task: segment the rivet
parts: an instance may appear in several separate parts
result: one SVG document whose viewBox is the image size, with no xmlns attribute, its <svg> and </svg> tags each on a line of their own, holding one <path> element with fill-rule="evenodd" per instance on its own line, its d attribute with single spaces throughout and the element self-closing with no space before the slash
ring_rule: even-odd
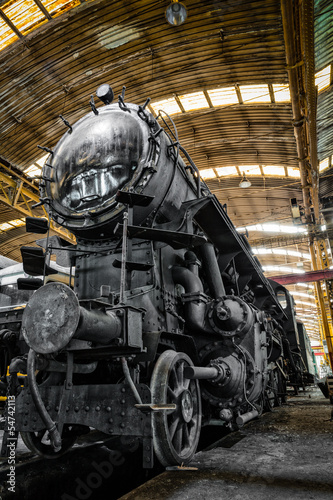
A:
<svg viewBox="0 0 333 500">
<path fill-rule="evenodd" d="M 79 407 L 77 405 L 74 409 L 75 412 L 78 412 L 79 411 Z"/>
<path fill-rule="evenodd" d="M 121 423 L 120 426 L 121 428 L 125 428 L 125 424 L 123 423 Z"/>
<path fill-rule="evenodd" d="M 100 409 L 100 406 L 97 406 L 96 409 L 96 411 L 100 411 L 101 407 Z"/>
<path fill-rule="evenodd" d="M 89 411 L 90 407 L 88 405 L 85 407 L 85 411 Z"/>
<path fill-rule="evenodd" d="M 125 393 L 126 391 L 127 390 L 123 387 L 121 390 L 122 393 Z"/>
<path fill-rule="evenodd" d="M 123 410 L 121 413 L 122 418 L 123 417 L 125 416 L 125 412 Z"/>
<path fill-rule="evenodd" d="M 111 417 L 108 421 L 109 423 L 113 423 L 113 419 Z"/>
<path fill-rule="evenodd" d="M 107 412 L 111 412 L 111 407 L 107 407 L 106 410 Z"/>
<path fill-rule="evenodd" d="M 124 400 L 123 398 L 121 401 L 121 404 L 125 404 L 126 402 L 125 398 Z"/>
</svg>

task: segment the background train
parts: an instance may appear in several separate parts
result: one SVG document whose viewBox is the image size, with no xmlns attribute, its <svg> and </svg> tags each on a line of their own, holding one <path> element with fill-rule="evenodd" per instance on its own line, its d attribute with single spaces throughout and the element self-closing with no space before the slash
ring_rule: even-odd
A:
<svg viewBox="0 0 333 500">
<path fill-rule="evenodd" d="M 10 361 L 8 394 L 16 394 L 16 428 L 29 448 L 48 459 L 67 451 L 78 436 L 94 428 L 110 436 L 134 436 L 143 442 L 143 467 L 152 467 L 155 455 L 164 466 L 190 462 L 196 450 L 202 425 L 219 421 L 235 430 L 261 414 L 264 409 L 282 402 L 289 377 L 302 377 L 303 368 L 295 361 L 289 334 L 295 322 L 288 291 L 266 279 L 246 240 L 236 230 L 224 209 L 202 180 L 194 163 L 180 144 L 171 119 L 165 120 L 161 112 L 157 120 L 147 110 L 148 99 L 143 106 L 125 103 L 124 89 L 117 102 L 113 103 L 113 92 L 107 84 L 96 91 L 104 106 L 97 108 L 91 99 L 92 111 L 72 126 L 65 120 L 68 129 L 54 149 L 45 164 L 41 184 L 41 202 L 46 205 L 53 220 L 76 235 L 76 245 L 70 246 L 58 238 L 47 238 L 43 248 L 23 248 L 23 262 L 31 275 L 52 273 L 46 260 L 51 253 L 56 256 L 58 264 L 69 267 L 71 287 L 61 282 L 30 283 L 35 290 L 25 306 L 18 310 L 0 309 L 1 328 L 26 347 Z M 43 222 L 30 220 L 30 227 L 39 232 L 48 231 Z M 17 373 L 27 373 L 22 388 Z"/>
</svg>

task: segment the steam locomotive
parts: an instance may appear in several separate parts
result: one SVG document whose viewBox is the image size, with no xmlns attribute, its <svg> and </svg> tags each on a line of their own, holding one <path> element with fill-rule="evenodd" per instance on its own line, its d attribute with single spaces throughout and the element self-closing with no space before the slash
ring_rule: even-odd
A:
<svg viewBox="0 0 333 500">
<path fill-rule="evenodd" d="M 289 318 L 283 303 L 291 299 L 284 287 L 275 288 L 264 275 L 245 238 L 237 232 L 226 212 L 201 179 L 198 169 L 180 143 L 171 118 L 161 112 L 156 119 L 148 110 L 149 99 L 143 106 L 125 102 L 124 90 L 115 103 L 110 85 L 101 85 L 96 94 L 105 105 L 97 108 L 92 97 L 91 112 L 72 126 L 63 118 L 68 129 L 53 150 L 46 149 L 49 153 L 40 184 L 41 198 L 53 220 L 76 236 L 76 245 L 69 245 L 58 237 L 48 237 L 43 248 L 22 248 L 23 263 L 32 275 L 49 274 L 48 255 L 55 254 L 60 265 L 68 265 L 71 270 L 68 284 L 58 282 L 38 283 L 30 299 L 13 321 L 14 331 L 28 351 L 13 358 L 9 366 L 10 380 L 8 394 L 16 394 L 16 429 L 31 450 L 47 458 L 57 457 L 73 445 L 77 437 L 95 428 L 109 436 L 129 436 L 140 438 L 143 444 L 143 467 L 152 468 L 155 456 L 163 466 L 189 463 L 196 450 L 202 425 L 224 422 L 231 429 L 239 428 L 262 413 L 263 409 L 282 402 L 288 371 L 297 370 L 288 360 L 291 356 L 285 328 Z M 30 220 L 35 231 L 43 232 L 37 221 Z M 18 379 L 20 373 L 26 373 L 23 387 Z"/>
</svg>

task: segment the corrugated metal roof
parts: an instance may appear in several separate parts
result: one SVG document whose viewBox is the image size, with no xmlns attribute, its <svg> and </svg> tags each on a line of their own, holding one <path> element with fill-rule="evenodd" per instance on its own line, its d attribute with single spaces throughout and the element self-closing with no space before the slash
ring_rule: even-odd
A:
<svg viewBox="0 0 333 500">
<path fill-rule="evenodd" d="M 315 65 L 316 71 L 320 71 L 327 65 L 332 63 L 333 59 L 333 4 L 332 0 L 314 0 L 315 25 Z"/>
</svg>

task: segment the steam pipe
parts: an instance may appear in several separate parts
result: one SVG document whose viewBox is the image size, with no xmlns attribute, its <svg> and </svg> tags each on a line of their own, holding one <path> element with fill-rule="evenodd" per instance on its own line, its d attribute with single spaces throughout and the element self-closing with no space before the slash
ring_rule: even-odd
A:
<svg viewBox="0 0 333 500">
<path fill-rule="evenodd" d="M 52 420 L 45 407 L 39 392 L 37 383 L 35 377 L 35 365 L 36 359 L 34 350 L 30 349 L 28 354 L 27 371 L 28 379 L 29 383 L 29 387 L 31 391 L 31 395 L 37 410 L 46 428 L 49 432 L 50 440 L 55 452 L 61 451 L 61 437 L 56 426 L 55 422 Z"/>
<path fill-rule="evenodd" d="M 204 267 L 206 272 L 207 280 L 211 294 L 216 299 L 221 297 L 225 295 L 225 290 L 217 260 L 214 247 L 211 243 L 204 243 L 200 248 L 201 253 Z"/>
<path fill-rule="evenodd" d="M 187 295 L 193 295 L 193 299 L 188 297 L 189 300 L 185 303 L 185 311 L 186 323 L 189 329 L 195 331 L 199 331 L 207 333 L 212 333 L 211 331 L 204 328 L 205 312 L 205 302 L 199 297 L 203 292 L 203 286 L 200 278 L 188 269 L 180 266 L 173 266 L 172 271 L 172 275 L 174 282 L 183 286 Z"/>
</svg>

